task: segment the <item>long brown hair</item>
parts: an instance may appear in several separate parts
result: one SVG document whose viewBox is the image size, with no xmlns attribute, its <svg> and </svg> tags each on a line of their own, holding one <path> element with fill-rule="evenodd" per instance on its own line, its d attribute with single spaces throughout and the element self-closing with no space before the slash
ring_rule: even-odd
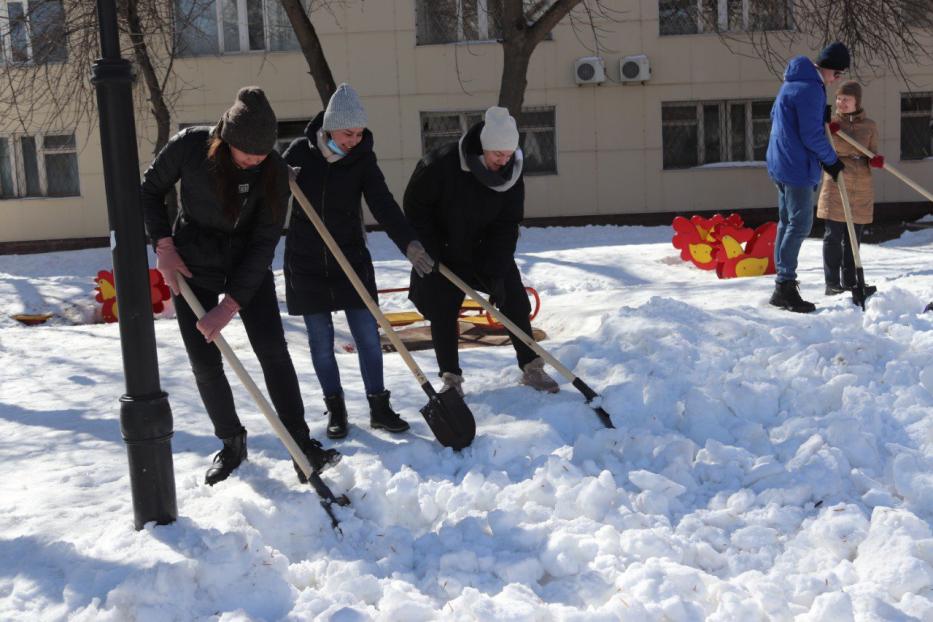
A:
<svg viewBox="0 0 933 622">
<path fill-rule="evenodd" d="M 215 191 L 224 211 L 224 215 L 231 223 L 235 223 L 239 215 L 241 206 L 237 178 L 238 168 L 234 161 L 228 144 L 217 134 L 212 134 L 208 145 L 208 158 L 211 163 L 215 179 Z M 261 202 L 271 210 L 271 214 L 274 220 L 278 220 L 281 215 L 281 207 L 278 198 L 279 169 L 269 161 L 273 158 L 272 153 L 262 162 L 260 175 L 263 193 Z"/>
</svg>

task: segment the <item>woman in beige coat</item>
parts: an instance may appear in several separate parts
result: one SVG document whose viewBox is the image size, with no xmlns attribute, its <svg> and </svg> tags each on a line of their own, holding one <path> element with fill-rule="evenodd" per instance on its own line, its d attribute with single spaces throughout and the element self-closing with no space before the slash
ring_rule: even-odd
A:
<svg viewBox="0 0 933 622">
<path fill-rule="evenodd" d="M 838 186 L 825 172 L 818 202 L 817 217 L 826 221 L 823 244 L 824 271 L 827 295 L 836 295 L 853 289 L 856 285 L 856 271 L 843 208 Z M 883 155 L 870 159 L 840 137 L 833 135 L 833 144 L 845 168 L 842 173 L 848 194 L 857 241 L 861 242 L 863 227 L 873 221 L 874 198 L 871 167 L 881 168 L 884 163 Z M 878 131 L 875 122 L 867 118 L 861 106 L 862 88 L 856 81 L 845 81 L 838 89 L 835 102 L 836 110 L 832 120 L 840 129 L 873 152 L 878 153 Z"/>
</svg>

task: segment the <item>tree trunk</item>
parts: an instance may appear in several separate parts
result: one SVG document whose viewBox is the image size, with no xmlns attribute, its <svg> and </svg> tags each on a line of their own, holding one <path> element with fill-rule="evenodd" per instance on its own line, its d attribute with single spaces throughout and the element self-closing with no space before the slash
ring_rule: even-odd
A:
<svg viewBox="0 0 933 622">
<path fill-rule="evenodd" d="M 503 68 L 500 85 L 498 105 L 507 108 L 517 120 L 521 114 L 522 106 L 527 85 L 527 72 L 530 61 L 531 54 L 535 48 L 523 45 L 524 41 L 517 43 L 506 40 L 503 44 Z"/>
<path fill-rule="evenodd" d="M 316 31 L 302 5 L 301 0 L 280 0 L 281 4 L 285 10 L 297 38 L 322 102 L 325 107 L 336 89 L 335 82 Z"/>
<path fill-rule="evenodd" d="M 157 155 L 167 143 L 171 134 L 171 113 L 164 96 L 163 88 L 150 57 L 148 47 L 146 43 L 139 13 L 138 0 L 125 0 L 122 5 L 136 64 L 142 74 L 146 84 L 152 113 L 155 119 L 157 127 L 157 135 L 152 155 Z M 174 188 L 166 195 L 166 205 L 169 215 L 170 222 L 174 221 L 178 209 L 177 196 Z"/>
<path fill-rule="evenodd" d="M 527 73 L 531 57 L 537 45 L 546 38 L 549 32 L 576 6 L 583 0 L 556 0 L 532 23 L 528 23 L 523 0 L 503 0 L 502 17 L 502 26 L 503 66 L 498 105 L 508 108 L 510 112 L 519 122 L 527 84 Z"/>
</svg>

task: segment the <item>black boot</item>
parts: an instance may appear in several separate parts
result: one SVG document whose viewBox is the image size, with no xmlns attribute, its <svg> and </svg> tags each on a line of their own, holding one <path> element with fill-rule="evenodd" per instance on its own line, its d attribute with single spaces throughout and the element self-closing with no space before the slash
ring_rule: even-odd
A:
<svg viewBox="0 0 933 622">
<path fill-rule="evenodd" d="M 399 433 L 407 431 L 410 427 L 408 423 L 400 418 L 399 414 L 394 411 L 390 404 L 390 393 L 387 389 L 379 393 L 371 395 L 367 395 L 370 407 L 370 413 L 371 417 L 370 422 L 372 428 L 385 430 L 392 433 Z"/>
<path fill-rule="evenodd" d="M 213 464 L 206 473 L 205 483 L 211 486 L 218 482 L 226 479 L 247 457 L 247 433 L 244 428 L 241 433 L 232 437 L 222 439 L 223 447 L 214 457 Z"/>
<path fill-rule="evenodd" d="M 336 464 L 341 460 L 342 456 L 336 449 L 324 449 L 321 443 L 315 439 L 309 437 L 299 442 L 299 446 L 308 459 L 313 471 L 319 473 L 329 467 Z M 295 461 L 293 459 L 293 465 L 300 483 L 307 483 L 307 477 Z"/>
<path fill-rule="evenodd" d="M 326 434 L 329 439 L 340 439 L 346 437 L 348 433 L 347 415 L 343 395 L 328 397 L 324 399 L 327 410 L 325 414 L 328 414 L 329 418 Z"/>
<path fill-rule="evenodd" d="M 776 283 L 774 291 L 769 302 L 771 305 L 794 312 L 803 313 L 807 313 L 815 311 L 815 305 L 801 298 L 797 281 L 785 281 Z"/>
<path fill-rule="evenodd" d="M 827 283 L 825 289 L 825 296 L 833 296 L 845 293 L 850 290 L 844 288 L 840 285 Z"/>
</svg>

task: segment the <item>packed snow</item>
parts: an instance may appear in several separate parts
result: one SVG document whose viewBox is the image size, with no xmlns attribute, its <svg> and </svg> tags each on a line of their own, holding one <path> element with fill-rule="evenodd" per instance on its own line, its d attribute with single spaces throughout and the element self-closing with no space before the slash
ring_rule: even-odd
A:
<svg viewBox="0 0 933 622">
<path fill-rule="evenodd" d="M 921 312 L 933 296 L 933 229 L 906 233 L 897 240 L 862 248 L 868 281 L 879 288 L 862 312 L 847 296 L 823 297 L 820 240 L 807 239 L 801 254 L 802 293 L 819 306 L 816 314 L 798 315 L 770 308 L 771 277 L 723 280 L 681 261 L 668 228 L 589 227 L 522 230 L 517 259 L 526 281 L 540 292 L 544 306 L 534 323 L 549 334 L 543 345 L 598 392 L 617 429 L 605 429 L 579 393 L 563 378 L 559 395 L 541 395 L 520 384 L 511 347 L 463 350 L 466 399 L 477 420 L 477 440 L 460 454 L 439 446 L 418 413 L 426 398 L 396 353 L 386 355 L 386 381 L 395 405 L 412 424 L 412 432 L 398 437 L 371 430 L 355 355 L 342 351 L 350 336 L 338 315 L 338 355 L 352 424 L 350 437 L 334 444 L 346 457 L 323 478 L 353 504 L 337 510 L 343 535 L 336 533 L 310 487 L 298 483 L 285 450 L 231 373 L 240 414 L 249 430 L 249 458 L 229 480 L 208 488 L 202 478 L 219 444 L 203 411 L 174 319 L 156 320 L 162 386 L 170 395 L 175 431 L 173 446 L 179 513 L 177 523 L 135 531 L 117 400 L 124 389 L 118 327 L 94 323 L 93 276 L 111 266 L 108 249 L 0 258 L 0 620 L 406 620 L 722 620 L 933 620 L 933 313 Z M 323 406 L 300 319 L 283 315 L 313 435 L 324 440 Z M 406 286 L 408 265 L 382 233 L 370 236 L 380 287 Z M 262 377 L 237 320 L 223 333 L 257 379 Z M 45 326 L 24 327 L 9 317 L 19 312 L 56 314 Z M 431 350 L 414 356 L 433 377 L 436 367 Z M 282 297 L 281 246 L 274 267 Z M 405 307 L 404 297 L 394 296 L 385 307 Z"/>
</svg>

